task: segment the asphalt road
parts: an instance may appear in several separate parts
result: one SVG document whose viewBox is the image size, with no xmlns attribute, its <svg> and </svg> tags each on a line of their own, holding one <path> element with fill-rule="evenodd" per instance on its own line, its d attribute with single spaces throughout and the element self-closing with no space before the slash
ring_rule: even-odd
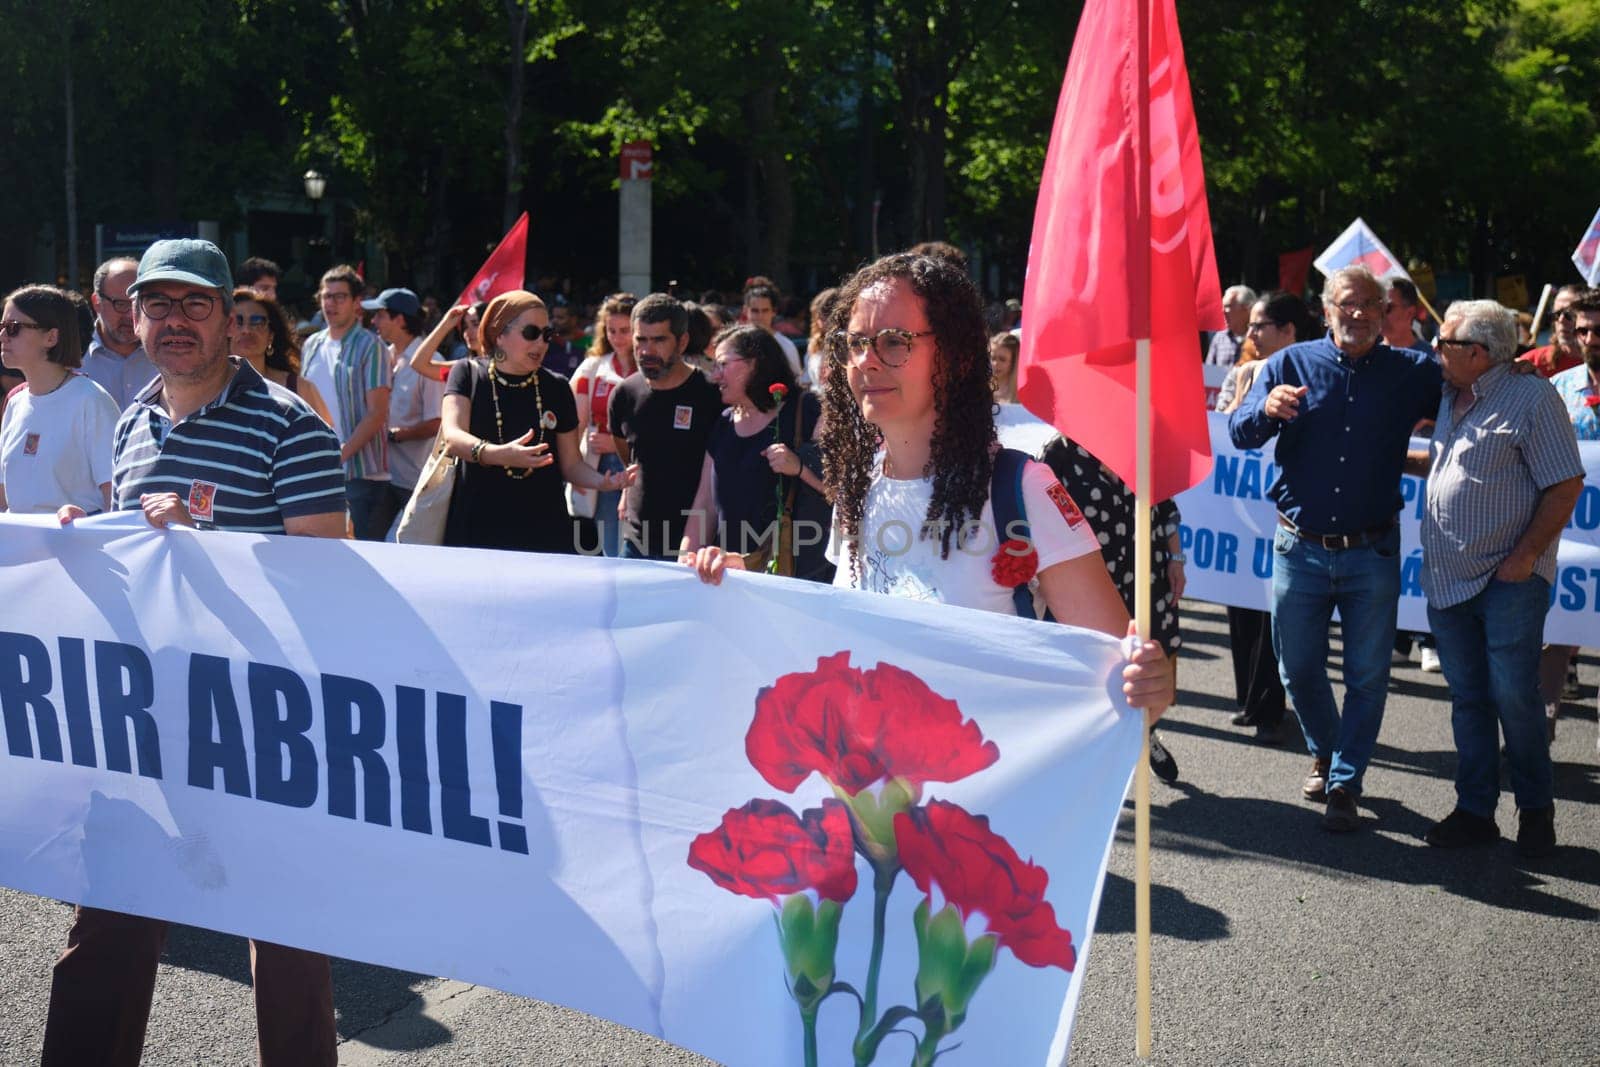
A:
<svg viewBox="0 0 1600 1067">
<path fill-rule="evenodd" d="M 1422 832 L 1453 805 L 1453 756 L 1445 682 L 1412 666 L 1394 672 L 1386 720 L 1362 800 L 1363 830 L 1343 837 L 1319 830 L 1320 810 L 1300 800 L 1299 785 L 1309 761 L 1300 745 L 1263 749 L 1228 722 L 1234 703 L 1222 609 L 1188 604 L 1178 706 L 1162 729 L 1183 773 L 1176 786 L 1156 784 L 1153 798 L 1154 1064 L 1600 1065 L 1596 995 L 1600 956 L 1600 783 L 1594 696 L 1600 661 L 1583 660 L 1583 704 L 1569 704 L 1555 743 L 1558 853 L 1548 860 L 1521 864 L 1509 839 L 1492 849 L 1449 854 L 1424 845 Z M 338 960 L 334 972 L 343 1065 L 688 1065 L 708 1062 L 650 1038 L 558 1007 L 458 983 Z M 254 1022 L 244 943 L 235 937 L 175 928 L 159 980 L 145 1064 L 253 1064 Z M 1071 1052 L 1079 1065 L 1134 1064 L 1132 805 L 1118 834 Z M 52 961 L 63 942 L 69 911 L 63 905 L 0 889 L 0 1065 L 37 1063 Z M 1515 815 L 1507 793 L 1498 812 L 1501 831 L 1514 839 Z M 1329 668 L 1338 682 L 1338 647 Z"/>
</svg>

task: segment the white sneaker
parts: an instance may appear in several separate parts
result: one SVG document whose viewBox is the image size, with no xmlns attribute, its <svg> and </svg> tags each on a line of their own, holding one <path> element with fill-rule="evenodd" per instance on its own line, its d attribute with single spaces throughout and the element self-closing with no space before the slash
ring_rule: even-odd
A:
<svg viewBox="0 0 1600 1067">
<path fill-rule="evenodd" d="M 1441 673 L 1442 669 L 1439 657 L 1434 648 L 1426 647 L 1421 649 L 1420 668 L 1423 672 L 1434 673 Z"/>
</svg>

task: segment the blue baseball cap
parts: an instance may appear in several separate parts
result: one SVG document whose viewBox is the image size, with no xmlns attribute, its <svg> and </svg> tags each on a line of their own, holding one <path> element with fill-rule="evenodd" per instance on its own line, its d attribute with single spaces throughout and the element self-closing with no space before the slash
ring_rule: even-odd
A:
<svg viewBox="0 0 1600 1067">
<path fill-rule="evenodd" d="M 222 251 L 213 243 L 204 239 L 183 238 L 159 240 L 151 244 L 140 259 L 134 283 L 129 286 L 129 294 L 135 294 L 148 283 L 166 281 L 185 283 L 220 290 L 226 303 L 231 301 L 233 282 L 230 267 Z"/>
<path fill-rule="evenodd" d="M 420 300 L 414 292 L 405 288 L 390 288 L 382 291 L 375 300 L 363 301 L 361 305 L 367 311 L 385 310 L 393 314 L 410 315 L 415 316 L 420 314 Z"/>
</svg>

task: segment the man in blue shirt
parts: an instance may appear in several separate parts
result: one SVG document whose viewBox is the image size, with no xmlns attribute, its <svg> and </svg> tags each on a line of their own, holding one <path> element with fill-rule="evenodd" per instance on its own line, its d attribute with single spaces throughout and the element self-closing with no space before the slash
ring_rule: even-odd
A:
<svg viewBox="0 0 1600 1067">
<path fill-rule="evenodd" d="M 1242 405 L 1230 416 L 1230 435 L 1237 448 L 1257 448 L 1276 435 L 1279 478 L 1268 492 L 1280 511 L 1274 545 L 1273 638 L 1282 676 L 1315 763 L 1302 791 L 1307 800 L 1326 803 L 1323 826 L 1345 832 L 1360 825 L 1355 801 L 1381 726 L 1395 632 L 1400 582 L 1398 512 L 1402 504 L 1400 481 L 1412 427 L 1437 412 L 1442 380 L 1438 364 L 1426 353 L 1391 348 L 1380 339 L 1385 286 L 1364 267 L 1349 267 L 1329 275 L 1322 294 L 1330 332 L 1322 339 L 1292 345 L 1271 356 Z M 1341 716 L 1328 677 L 1329 620 L 1336 607 L 1342 622 L 1346 695 Z"/>
</svg>

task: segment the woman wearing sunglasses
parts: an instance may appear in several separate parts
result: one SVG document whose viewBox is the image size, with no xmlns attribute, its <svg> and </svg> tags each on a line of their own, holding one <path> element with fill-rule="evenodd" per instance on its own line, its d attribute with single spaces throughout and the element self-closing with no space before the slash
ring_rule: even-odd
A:
<svg viewBox="0 0 1600 1067">
<path fill-rule="evenodd" d="M 591 490 L 618 491 L 632 480 L 631 472 L 601 473 L 585 464 L 580 454 L 577 409 L 568 381 L 541 365 L 554 334 L 545 304 L 535 294 L 519 290 L 497 296 L 484 311 L 479 330 L 480 345 L 489 358 L 458 361 L 449 372 L 442 412 L 441 436 L 450 452 L 463 462 L 461 478 L 452 495 L 444 544 L 571 554 L 576 551 L 575 533 L 562 489 L 566 481 Z"/>
<path fill-rule="evenodd" d="M 862 269 L 842 289 L 831 317 L 836 366 L 826 385 L 821 441 L 835 520 L 828 555 L 838 566 L 833 585 L 1006 613 L 1016 611 L 1012 587 L 997 580 L 998 558 L 974 545 L 998 543 L 991 503 L 996 444 L 989 356 L 980 295 L 967 275 L 941 258 L 902 253 L 886 257 Z M 1021 482 L 1040 592 L 1056 620 L 1121 637 L 1130 629 L 1126 609 L 1102 562 L 1097 538 L 1046 467 L 1029 461 Z M 1159 644 L 1142 641 L 1123 670 L 1123 691 L 1131 704 L 1158 714 L 1174 700 L 1173 669 Z M 694 563 L 702 579 L 716 585 L 727 567 L 741 568 L 741 561 L 712 546 L 698 551 Z"/>
<path fill-rule="evenodd" d="M 82 351 L 76 306 L 64 290 L 35 284 L 14 291 L 5 300 L 0 317 L 0 363 L 22 374 L 25 382 L 11 393 L 0 421 L 0 511 L 54 513 L 64 505 L 74 505 L 89 514 L 111 509 L 112 437 L 120 413 L 116 400 L 88 377 L 78 372 Z"/>
<path fill-rule="evenodd" d="M 332 426 L 331 415 L 319 390 L 310 380 L 300 376 L 300 351 L 285 314 L 275 300 L 252 288 L 242 287 L 233 292 L 234 306 L 229 326 L 230 351 L 246 360 L 266 379 L 282 386 L 303 399 L 322 420 Z"/>
</svg>

